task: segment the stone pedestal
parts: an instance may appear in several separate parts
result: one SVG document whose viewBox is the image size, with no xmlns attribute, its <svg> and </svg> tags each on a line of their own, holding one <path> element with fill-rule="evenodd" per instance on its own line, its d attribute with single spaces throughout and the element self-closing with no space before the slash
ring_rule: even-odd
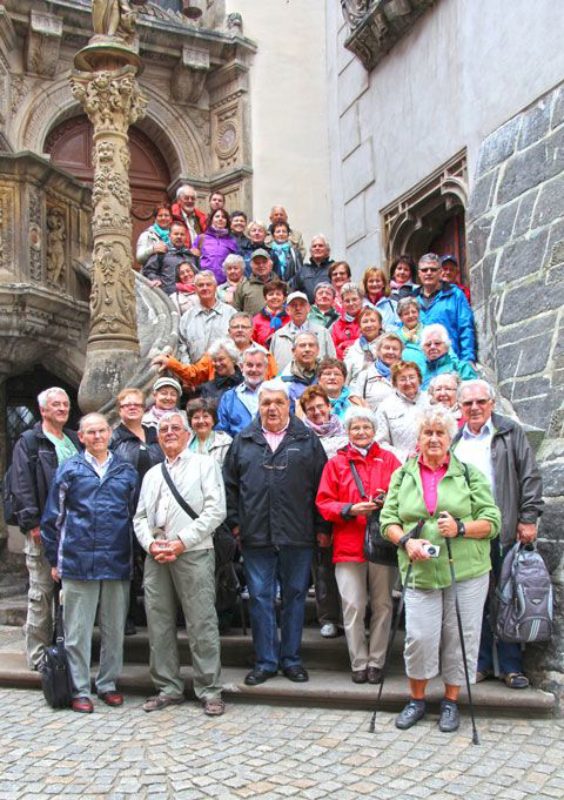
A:
<svg viewBox="0 0 564 800">
<path fill-rule="evenodd" d="M 140 92 L 135 76 L 141 64 L 135 47 L 114 37 L 96 35 L 77 55 L 71 81 L 73 94 L 80 102 L 93 125 L 94 160 L 93 205 L 93 239 L 91 315 L 85 372 L 79 390 L 79 404 L 84 412 L 99 409 L 121 389 L 133 374 L 139 358 L 139 345 L 137 335 L 130 214 L 131 202 L 128 174 L 129 166 L 128 127 L 143 115 L 147 102 Z"/>
</svg>

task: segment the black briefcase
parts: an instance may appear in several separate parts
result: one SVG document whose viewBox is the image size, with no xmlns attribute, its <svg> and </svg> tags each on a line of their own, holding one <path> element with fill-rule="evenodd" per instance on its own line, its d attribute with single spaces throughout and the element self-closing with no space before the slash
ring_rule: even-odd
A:
<svg viewBox="0 0 564 800">
<path fill-rule="evenodd" d="M 55 609 L 54 640 L 52 645 L 45 648 L 39 668 L 43 692 L 48 705 L 56 709 L 70 707 L 72 699 L 73 686 L 65 648 L 62 609 L 58 589 L 54 597 Z"/>
</svg>

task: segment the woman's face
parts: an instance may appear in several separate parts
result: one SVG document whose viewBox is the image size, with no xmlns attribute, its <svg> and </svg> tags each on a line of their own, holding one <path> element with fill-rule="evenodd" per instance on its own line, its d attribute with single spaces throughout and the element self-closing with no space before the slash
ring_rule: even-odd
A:
<svg viewBox="0 0 564 800">
<path fill-rule="evenodd" d="M 433 361 L 440 358 L 448 352 L 448 346 L 442 339 L 437 336 L 429 336 L 422 345 L 422 348 L 428 360 Z"/>
<path fill-rule="evenodd" d="M 169 411 L 176 408 L 179 398 L 177 391 L 171 386 L 163 386 L 154 392 L 155 407 L 158 409 Z"/>
<path fill-rule="evenodd" d="M 342 296 L 341 300 L 343 309 L 348 315 L 355 316 L 359 313 L 362 303 L 361 299 L 356 293 L 350 292 Z"/>
<path fill-rule="evenodd" d="M 216 376 L 223 377 L 233 375 L 235 371 L 235 364 L 225 350 L 219 350 L 216 356 L 212 357 L 212 359 Z"/>
<path fill-rule="evenodd" d="M 160 227 L 164 229 L 168 229 L 172 222 L 172 215 L 168 209 L 163 208 L 158 210 L 155 218 L 157 223 Z"/>
<path fill-rule="evenodd" d="M 194 283 L 195 275 L 195 271 L 188 264 L 184 264 L 179 267 L 178 273 L 180 282 L 188 284 Z"/>
<path fill-rule="evenodd" d="M 420 381 L 418 373 L 413 368 L 406 368 L 400 372 L 396 379 L 396 387 L 403 395 L 409 399 L 414 399 L 419 391 L 420 385 Z"/>
<path fill-rule="evenodd" d="M 451 443 L 450 436 L 445 428 L 441 425 L 437 423 L 424 425 L 420 432 L 418 440 L 419 448 L 424 458 L 435 461 L 439 461 L 445 458 Z"/>
<path fill-rule="evenodd" d="M 227 227 L 227 218 L 224 211 L 221 209 L 217 209 L 213 215 L 211 220 L 212 226 L 219 229 L 223 229 Z"/>
<path fill-rule="evenodd" d="M 375 434 L 375 430 L 372 423 L 369 420 L 361 419 L 354 419 L 349 428 L 349 442 L 359 448 L 369 448 L 373 441 Z"/>
<path fill-rule="evenodd" d="M 333 269 L 331 276 L 331 282 L 338 293 L 344 284 L 350 280 L 349 270 L 344 266 L 338 266 Z"/>
<path fill-rule="evenodd" d="M 432 396 L 435 402 L 448 408 L 453 408 L 457 402 L 457 384 L 453 379 L 447 376 L 438 376 L 433 384 Z"/>
<path fill-rule="evenodd" d="M 275 290 L 268 291 L 265 298 L 267 305 L 271 311 L 277 312 L 281 310 L 284 304 L 285 297 L 284 292 L 278 289 L 273 289 Z"/>
<path fill-rule="evenodd" d="M 318 379 L 319 384 L 327 393 L 332 398 L 337 398 L 340 394 L 343 388 L 345 380 L 341 370 L 336 367 L 329 367 L 331 368 L 324 369 Z"/>
<path fill-rule="evenodd" d="M 273 230 L 273 238 L 275 242 L 280 243 L 284 243 L 288 241 L 289 237 L 289 233 L 285 225 L 276 225 Z"/>
<path fill-rule="evenodd" d="M 213 416 L 207 411 L 203 410 L 198 410 L 193 414 L 191 422 L 191 427 L 195 434 L 201 439 L 207 439 L 211 432 L 214 424 Z"/>
<path fill-rule="evenodd" d="M 304 412 L 309 421 L 317 425 L 328 423 L 331 413 L 331 405 L 322 397 L 315 397 L 305 405 Z"/>
<path fill-rule="evenodd" d="M 400 313 L 400 319 L 403 325 L 409 330 L 416 328 L 419 322 L 419 309 L 417 305 L 411 303 Z"/>
<path fill-rule="evenodd" d="M 247 221 L 245 217 L 241 215 L 237 215 L 231 218 L 231 230 L 238 235 L 243 234 L 247 224 Z"/>
<path fill-rule="evenodd" d="M 364 337 L 370 342 L 377 338 L 381 332 L 381 319 L 377 313 L 365 311 L 360 321 L 360 328 Z"/>
<path fill-rule="evenodd" d="M 401 359 L 402 349 L 401 343 L 399 341 L 392 339 L 385 339 L 381 345 L 379 351 L 379 356 L 382 362 L 388 366 L 391 366 L 396 363 Z"/>
<path fill-rule="evenodd" d="M 402 285 L 411 280 L 411 270 L 408 264 L 404 262 L 399 262 L 396 267 L 394 273 L 394 279 L 398 284 Z"/>
<path fill-rule="evenodd" d="M 383 291 L 385 287 L 385 283 L 381 276 L 377 275 L 370 275 L 367 279 L 366 283 L 367 291 L 369 295 L 374 295 L 378 293 Z"/>
<path fill-rule="evenodd" d="M 323 312 L 328 311 L 332 307 L 334 299 L 334 294 L 330 289 L 325 287 L 321 287 L 316 290 L 315 295 L 315 303 L 318 308 Z"/>
<path fill-rule="evenodd" d="M 243 268 L 241 263 L 238 262 L 227 265 L 225 268 L 226 275 L 229 282 L 234 283 L 239 283 L 242 277 L 243 273 Z"/>
<path fill-rule="evenodd" d="M 249 230 L 249 237 L 251 242 L 255 244 L 260 244 L 264 242 L 266 235 L 266 230 L 260 226 L 256 225 L 252 225 Z"/>
<path fill-rule="evenodd" d="M 119 411 L 119 415 L 121 420 L 126 426 L 133 423 L 137 423 L 141 421 L 144 411 L 144 404 L 142 398 L 134 392 L 126 395 L 120 402 Z"/>
</svg>

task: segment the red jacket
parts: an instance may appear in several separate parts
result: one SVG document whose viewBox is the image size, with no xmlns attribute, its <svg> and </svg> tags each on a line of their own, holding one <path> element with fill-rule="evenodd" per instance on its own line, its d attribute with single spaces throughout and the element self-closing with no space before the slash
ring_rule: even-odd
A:
<svg viewBox="0 0 564 800">
<path fill-rule="evenodd" d="M 331 326 L 330 332 L 336 349 L 336 355 L 339 360 L 343 360 L 347 350 L 361 334 L 360 327 L 358 321 L 346 322 L 342 316 Z"/>
<path fill-rule="evenodd" d="M 274 333 L 290 321 L 289 315 L 284 311 L 283 315 L 279 317 L 281 325 L 276 328 L 271 328 L 271 320 L 261 311 L 253 317 L 253 322 L 252 339 L 257 343 L 267 348 L 269 347 L 271 338 Z"/>
<path fill-rule="evenodd" d="M 366 525 L 366 516 L 344 517 L 342 512 L 347 510 L 347 506 L 357 503 L 362 499 L 354 481 L 349 462 L 353 461 L 357 469 L 367 496 L 372 497 L 382 492 L 387 492 L 392 474 L 401 464 L 391 452 L 374 443 L 365 457 L 350 444 L 338 451 L 336 455 L 328 461 L 324 468 L 316 499 L 317 508 L 324 519 L 333 523 L 333 562 L 366 562 L 363 551 Z"/>
<path fill-rule="evenodd" d="M 206 223 L 207 217 L 205 213 L 199 209 L 194 208 L 194 213 L 198 221 L 200 228 L 201 228 L 200 233 L 203 233 L 206 229 Z M 173 220 L 185 222 L 181 209 L 180 204 L 177 202 L 172 205 L 171 210 Z M 193 246 L 190 235 L 190 231 L 188 229 L 185 242 L 187 247 L 189 248 Z"/>
</svg>

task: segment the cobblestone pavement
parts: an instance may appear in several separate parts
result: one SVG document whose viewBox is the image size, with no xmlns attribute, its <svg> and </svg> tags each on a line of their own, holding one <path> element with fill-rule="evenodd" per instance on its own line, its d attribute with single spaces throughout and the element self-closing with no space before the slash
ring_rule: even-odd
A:
<svg viewBox="0 0 564 800">
<path fill-rule="evenodd" d="M 148 714 L 141 710 L 142 697 L 128 696 L 123 707 L 114 709 L 97 702 L 94 715 L 82 715 L 67 711 L 51 711 L 39 691 L 0 689 L 0 800 L 16 800 L 66 797 L 159 800 L 222 800 L 302 798 L 309 800 L 328 797 L 348 800 L 359 798 L 427 798 L 442 800 L 449 798 L 515 800 L 564 797 L 564 740 L 562 723 L 552 720 L 479 719 L 481 747 L 470 744 L 470 724 L 466 717 L 457 736 L 441 734 L 436 727 L 436 716 L 425 719 L 407 733 L 394 728 L 392 713 L 378 713 L 376 735 L 368 733 L 369 712 L 240 704 L 229 704 L 224 717 L 208 719 L 194 702 Z"/>
</svg>

